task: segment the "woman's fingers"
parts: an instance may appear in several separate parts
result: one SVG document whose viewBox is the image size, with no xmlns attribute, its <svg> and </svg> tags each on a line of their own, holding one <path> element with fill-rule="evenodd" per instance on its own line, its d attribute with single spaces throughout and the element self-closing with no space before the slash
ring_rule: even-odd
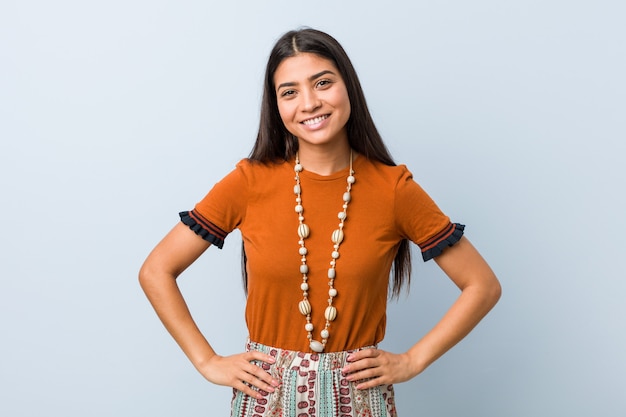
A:
<svg viewBox="0 0 626 417">
<path fill-rule="evenodd" d="M 366 369 L 374 367 L 378 365 L 377 359 L 379 356 L 381 351 L 377 349 L 366 349 L 349 354 L 347 358 L 348 365 L 344 366 L 342 370 L 343 374 L 349 374 Z"/>
<path fill-rule="evenodd" d="M 220 385 L 230 386 L 243 392 L 248 395 L 259 399 L 262 395 L 256 390 L 261 390 L 272 393 L 279 384 L 279 382 L 269 374 L 266 370 L 262 368 L 262 363 L 273 364 L 275 361 L 273 357 L 257 352 L 247 352 L 245 353 L 223 357 L 215 355 L 201 371 L 207 380 Z"/>
<path fill-rule="evenodd" d="M 248 362 L 243 368 L 244 373 L 241 379 L 248 384 L 257 388 L 262 389 L 269 392 L 273 392 L 275 388 L 279 386 L 279 381 L 272 377 L 267 371 L 263 369 L 259 366 L 253 363 Z"/>
<path fill-rule="evenodd" d="M 252 397 L 256 398 L 260 398 L 264 395 L 262 391 L 267 392 L 274 392 L 275 388 L 269 384 L 265 382 L 253 375 L 249 373 L 243 373 L 241 380 L 236 381 L 233 385 L 233 387 L 239 390 Z"/>
<path fill-rule="evenodd" d="M 243 381 L 238 381 L 233 384 L 233 388 L 234 388 L 253 398 L 261 398 L 261 394 L 257 391 L 254 390 L 251 386 L 247 384 Z"/>
<path fill-rule="evenodd" d="M 279 385 L 279 381 L 272 377 L 267 370 L 263 369 L 262 362 L 270 365 L 275 363 L 275 359 L 271 356 L 263 354 L 259 352 L 248 352 L 245 359 L 249 366 L 248 367 L 247 372 L 264 382 L 271 387 L 276 387 Z M 261 364 L 256 364 L 253 362 L 260 362 Z"/>
<path fill-rule="evenodd" d="M 376 349 L 369 349 L 357 352 L 348 357 L 348 364 L 341 370 L 349 381 L 359 381 L 357 389 L 365 389 L 384 384 L 391 384 L 399 382 L 403 382 L 415 376 L 411 372 L 407 356 L 402 354 L 396 354 Z"/>
</svg>

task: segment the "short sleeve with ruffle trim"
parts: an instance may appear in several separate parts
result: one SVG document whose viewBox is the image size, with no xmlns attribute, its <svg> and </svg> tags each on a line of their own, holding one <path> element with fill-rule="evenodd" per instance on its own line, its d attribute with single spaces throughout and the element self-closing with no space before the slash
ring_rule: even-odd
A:
<svg viewBox="0 0 626 417">
<path fill-rule="evenodd" d="M 247 181 L 240 161 L 234 170 L 217 183 L 213 187 L 203 199 L 197 203 L 193 210 L 179 213 L 182 223 L 188 226 L 193 231 L 207 241 L 221 249 L 228 234 L 234 230 L 242 221 L 246 214 L 248 189 Z"/>
<path fill-rule="evenodd" d="M 206 219 L 194 209 L 190 211 L 184 211 L 179 213 L 182 223 L 188 226 L 193 231 L 205 240 L 221 249 L 223 248 L 224 240 L 228 233 L 224 231 Z"/>
<path fill-rule="evenodd" d="M 453 245 L 459 241 L 463 235 L 465 226 L 458 223 L 450 223 L 443 231 L 427 241 L 422 243 L 419 245 L 422 253 L 423 260 L 427 261 L 440 255 L 444 249 Z"/>
<path fill-rule="evenodd" d="M 445 248 L 453 245 L 460 240 L 463 235 L 465 226 L 458 223 L 452 223 L 449 218 L 439 208 L 431 198 L 413 178 L 412 173 L 402 165 L 404 171 L 398 182 L 396 187 L 394 207 L 398 226 L 402 234 L 420 247 L 424 262 L 440 255 Z"/>
</svg>

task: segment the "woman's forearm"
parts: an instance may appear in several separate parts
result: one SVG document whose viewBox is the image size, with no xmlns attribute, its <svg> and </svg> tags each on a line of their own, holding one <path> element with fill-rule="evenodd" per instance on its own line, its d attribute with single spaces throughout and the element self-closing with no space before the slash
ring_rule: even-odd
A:
<svg viewBox="0 0 626 417">
<path fill-rule="evenodd" d="M 178 223 L 174 227 L 153 250 L 146 259 L 139 272 L 139 282 L 146 295 L 163 324 L 196 368 L 215 355 L 215 353 L 196 325 L 177 284 L 176 278 L 203 253 L 210 245 L 182 223 Z"/>
<path fill-rule="evenodd" d="M 140 283 L 146 295 L 163 324 L 193 364 L 198 367 L 216 354 L 197 326 L 179 289 L 175 277 L 162 272 L 150 271 L 142 268 L 140 275 Z"/>
<path fill-rule="evenodd" d="M 490 279 L 488 284 L 478 285 L 470 285 L 463 290 L 461 294 L 442 318 L 429 332 L 408 351 L 417 374 L 421 372 L 455 345 L 469 333 L 495 305 L 500 296 L 500 286 L 494 276 L 492 280 Z"/>
</svg>

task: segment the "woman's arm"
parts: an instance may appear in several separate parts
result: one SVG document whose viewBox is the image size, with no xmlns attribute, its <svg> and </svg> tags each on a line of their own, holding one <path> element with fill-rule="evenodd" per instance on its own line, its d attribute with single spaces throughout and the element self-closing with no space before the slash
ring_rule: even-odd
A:
<svg viewBox="0 0 626 417">
<path fill-rule="evenodd" d="M 258 397 L 259 393 L 251 389 L 250 385 L 272 392 L 277 384 L 267 373 L 250 361 L 257 360 L 272 363 L 273 357 L 256 352 L 251 352 L 225 357 L 217 355 L 198 328 L 192 317 L 175 279 L 211 245 L 180 222 L 172 229 L 150 254 L 141 268 L 139 278 L 141 286 L 163 324 L 199 372 L 208 380 L 216 384 L 234 387 L 251 396 Z"/>
<path fill-rule="evenodd" d="M 499 299 L 501 292 L 501 287 L 495 275 L 487 263 L 466 238 L 462 237 L 460 241 L 451 247 L 446 249 L 435 260 L 442 269 L 457 286 L 461 290 L 461 294 L 439 322 L 420 340 L 404 354 L 394 354 L 376 349 L 364 350 L 351 355 L 348 359 L 351 363 L 344 368 L 344 373 L 349 374 L 348 378 L 352 380 L 373 379 L 359 384 L 359 388 L 367 388 L 383 384 L 402 382 L 412 378 L 420 373 L 468 334 L 491 309 Z"/>
</svg>

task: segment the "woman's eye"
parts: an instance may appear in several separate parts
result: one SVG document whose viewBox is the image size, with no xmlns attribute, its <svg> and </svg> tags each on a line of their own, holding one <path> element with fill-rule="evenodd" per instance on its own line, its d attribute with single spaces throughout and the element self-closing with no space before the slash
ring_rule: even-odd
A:
<svg viewBox="0 0 626 417">
<path fill-rule="evenodd" d="M 281 97 L 287 97 L 292 96 L 296 93 L 295 92 L 294 90 L 285 90 L 281 93 Z"/>
<path fill-rule="evenodd" d="M 325 79 L 318 81 L 317 86 L 320 87 L 325 87 L 331 84 L 331 81 L 326 79 Z"/>
</svg>

